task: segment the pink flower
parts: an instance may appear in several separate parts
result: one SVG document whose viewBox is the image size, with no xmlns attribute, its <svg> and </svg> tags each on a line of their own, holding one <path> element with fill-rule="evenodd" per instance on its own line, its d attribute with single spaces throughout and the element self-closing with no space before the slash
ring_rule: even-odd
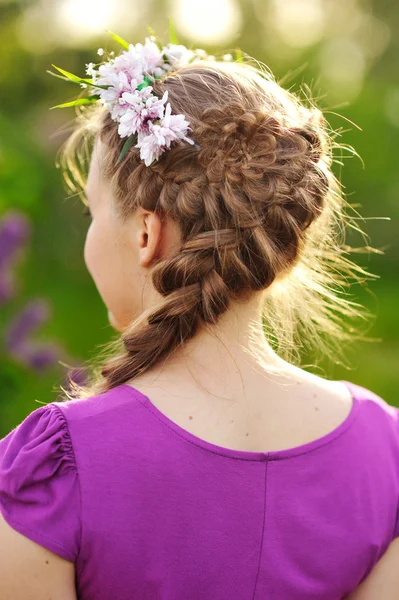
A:
<svg viewBox="0 0 399 600">
<path fill-rule="evenodd" d="M 161 100 L 151 94 L 152 90 L 152 86 L 148 86 L 140 90 L 136 90 L 132 93 L 124 92 L 120 101 L 121 105 L 123 102 L 123 113 L 120 119 L 118 130 L 120 137 L 125 137 L 137 132 L 148 131 L 148 124 L 150 120 L 154 120 L 162 118 L 164 113 L 164 105 L 167 101 L 168 93 L 166 90 Z"/>
<path fill-rule="evenodd" d="M 168 94 L 167 90 L 160 99 L 152 93 L 153 89 L 151 85 L 146 85 L 141 89 L 136 89 L 142 84 L 163 75 L 170 70 L 186 64 L 196 57 L 198 51 L 189 50 L 184 45 L 169 44 L 160 49 L 153 39 L 145 38 L 145 44 L 129 44 L 128 49 L 115 58 L 99 66 L 98 70 L 94 70 L 94 63 L 89 63 L 87 72 L 92 78 L 93 83 L 103 87 L 90 89 L 90 93 L 98 95 L 111 113 L 111 118 L 118 123 L 118 134 L 122 138 L 138 133 L 138 138 L 136 147 L 140 148 L 140 157 L 144 159 L 147 166 L 160 157 L 158 156 L 175 141 L 184 140 L 191 144 L 195 143 L 185 135 L 190 127 L 183 114 L 171 115 L 171 105 L 167 103 Z M 99 54 L 103 55 L 103 50 L 99 48 Z"/>
<path fill-rule="evenodd" d="M 110 61 L 110 68 L 118 72 L 125 72 L 129 79 L 136 79 L 140 84 L 143 80 L 143 73 L 141 56 L 134 51 L 131 44 L 128 51 L 124 51 L 118 56 L 114 59 Z M 102 68 L 100 66 L 99 70 Z"/>
<path fill-rule="evenodd" d="M 162 68 L 164 60 L 163 59 L 162 54 L 156 43 L 155 43 L 148 38 L 145 39 L 145 44 L 137 43 L 134 47 L 131 43 L 128 48 L 134 48 L 136 53 L 140 58 L 141 66 L 144 72 L 158 76 L 164 75 L 164 69 Z"/>
<path fill-rule="evenodd" d="M 171 106 L 168 102 L 165 113 L 159 125 L 148 122 L 149 134 L 139 132 L 138 141 L 136 147 L 140 148 L 140 158 L 145 161 L 146 166 L 149 166 L 154 160 L 158 160 L 159 156 L 170 146 L 173 141 L 182 140 L 194 145 L 194 141 L 186 137 L 189 123 L 185 120 L 184 115 L 171 115 Z"/>
</svg>

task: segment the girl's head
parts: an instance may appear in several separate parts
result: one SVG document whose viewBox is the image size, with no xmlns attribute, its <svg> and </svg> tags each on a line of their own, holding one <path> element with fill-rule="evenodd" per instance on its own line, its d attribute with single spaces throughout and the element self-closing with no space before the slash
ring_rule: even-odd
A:
<svg viewBox="0 0 399 600">
<path fill-rule="evenodd" d="M 79 114 L 80 123 L 65 144 L 62 159 L 65 173 L 69 172 L 81 190 L 85 189 L 92 216 L 85 244 L 84 259 L 108 311 L 110 323 L 121 335 L 106 348 L 113 353 L 94 370 L 91 383 L 74 394 L 81 396 L 108 390 L 147 370 L 196 335 L 200 327 L 212 328 L 229 309 L 261 304 L 266 335 L 280 356 L 296 361 L 300 351 L 314 344 L 335 353 L 344 340 L 351 339 L 336 315 L 360 316 L 355 304 L 341 297 L 342 274 L 366 273 L 343 256 L 348 250 L 340 238 L 347 217 L 343 210 L 345 201 L 338 181 L 332 173 L 333 151 L 337 144 L 321 111 L 313 104 L 306 106 L 296 95 L 283 89 L 268 71 L 245 62 L 204 61 L 179 68 L 154 82 L 153 91 L 160 99 L 166 90 L 174 114 L 183 114 L 189 122 L 195 145 L 176 143 L 148 167 L 140 158 L 139 149 L 132 146 L 120 163 L 116 165 L 124 141 L 118 134 L 117 125 L 103 106 Z M 87 181 L 84 159 L 91 158 Z M 66 181 L 76 190 L 69 174 Z"/>
</svg>

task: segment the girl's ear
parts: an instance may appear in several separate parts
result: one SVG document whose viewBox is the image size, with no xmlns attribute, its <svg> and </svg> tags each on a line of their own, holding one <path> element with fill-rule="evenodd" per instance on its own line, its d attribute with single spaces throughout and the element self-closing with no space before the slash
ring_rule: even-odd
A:
<svg viewBox="0 0 399 600">
<path fill-rule="evenodd" d="M 143 211 L 140 218 L 139 233 L 139 262 L 140 266 L 145 268 L 150 266 L 151 262 L 160 255 L 162 226 L 161 220 L 158 214 L 148 211 Z"/>
</svg>

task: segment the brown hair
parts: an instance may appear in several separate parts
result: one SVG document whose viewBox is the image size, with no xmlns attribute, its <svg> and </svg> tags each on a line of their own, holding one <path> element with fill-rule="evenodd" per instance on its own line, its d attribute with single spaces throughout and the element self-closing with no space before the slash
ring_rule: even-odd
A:
<svg viewBox="0 0 399 600">
<path fill-rule="evenodd" d="M 184 142 L 174 145 L 148 167 L 140 160 L 139 150 L 133 146 L 119 164 L 115 165 L 125 140 L 118 135 L 117 124 L 103 106 L 81 108 L 74 131 L 62 147 L 61 163 L 68 188 L 79 193 L 85 187 L 86 163 L 98 135 L 106 149 L 102 175 L 111 182 L 118 215 L 123 220 L 139 206 L 175 220 L 181 227 L 182 244 L 175 254 L 157 263 L 152 270 L 152 282 L 163 298 L 161 303 L 142 314 L 115 340 L 108 343 L 91 365 L 91 379 L 84 387 L 71 382 L 71 391 L 62 390 L 71 398 L 81 398 L 104 392 L 142 373 L 194 336 L 199 324 L 213 325 L 235 299 L 239 301 L 265 289 L 263 314 L 265 334 L 280 357 L 299 363 L 301 349 L 315 349 L 337 361 L 345 344 L 354 340 L 354 326 L 345 327 L 346 320 L 365 316 L 365 309 L 342 296 L 348 275 L 360 283 L 369 274 L 346 257 L 351 248 L 344 243 L 344 227 L 348 225 L 363 233 L 344 209 L 349 207 L 338 179 L 333 175 L 334 149 L 341 149 L 321 110 L 311 101 L 306 102 L 277 83 L 270 72 L 258 62 L 256 67 L 248 60 L 235 62 L 209 61 L 188 65 L 168 74 L 153 84 L 154 93 L 161 98 L 166 89 L 173 114 L 183 113 L 189 122 L 195 147 Z"/>
</svg>

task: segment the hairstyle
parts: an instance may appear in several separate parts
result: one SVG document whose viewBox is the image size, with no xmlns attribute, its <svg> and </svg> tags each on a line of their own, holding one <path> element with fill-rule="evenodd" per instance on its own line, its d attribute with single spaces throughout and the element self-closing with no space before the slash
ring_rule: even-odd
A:
<svg viewBox="0 0 399 600">
<path fill-rule="evenodd" d="M 118 136 L 117 125 L 104 106 L 81 107 L 74 130 L 61 147 L 61 165 L 68 188 L 79 195 L 85 186 L 88 158 L 98 136 L 106 147 L 102 175 L 111 183 L 117 214 L 122 221 L 139 206 L 175 220 L 181 227 L 182 243 L 174 254 L 155 263 L 151 273 L 153 283 L 163 301 L 144 312 L 102 350 L 90 364 L 90 381 L 83 386 L 71 381 L 71 391 L 63 390 L 69 398 L 81 398 L 104 392 L 141 374 L 194 336 L 200 323 L 210 329 L 233 302 L 248 299 L 254 292 L 262 292 L 262 321 L 266 338 L 282 359 L 299 364 L 302 351 L 316 350 L 317 356 L 328 355 L 336 364 L 346 345 L 355 339 L 370 340 L 355 333 L 351 318 L 366 318 L 366 309 L 345 297 L 349 277 L 361 284 L 370 275 L 346 257 L 352 250 L 345 242 L 345 227 L 349 226 L 364 234 L 345 209 L 350 208 L 339 181 L 332 171 L 335 148 L 342 154 L 344 146 L 335 140 L 341 134 L 331 130 L 323 113 L 310 98 L 303 99 L 282 87 L 262 63 L 251 64 L 248 58 L 234 62 L 209 60 L 185 66 L 167 74 L 153 84 L 154 93 L 160 98 L 166 90 L 174 114 L 183 113 L 189 122 L 195 146 L 184 143 L 175 144 L 147 168 L 139 156 L 139 149 L 132 147 L 119 164 L 114 166 L 125 141 Z"/>
</svg>

